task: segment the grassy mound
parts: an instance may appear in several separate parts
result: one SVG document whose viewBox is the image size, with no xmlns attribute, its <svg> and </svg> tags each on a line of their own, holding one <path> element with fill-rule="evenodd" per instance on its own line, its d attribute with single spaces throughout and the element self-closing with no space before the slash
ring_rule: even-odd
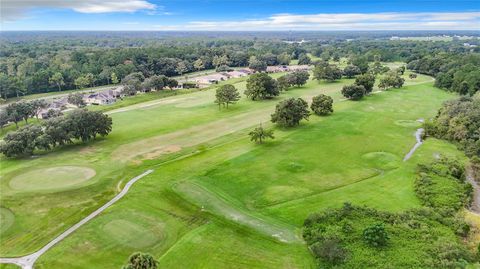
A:
<svg viewBox="0 0 480 269">
<path fill-rule="evenodd" d="M 14 218 L 15 220 L 14 214 L 9 210 L 5 208 L 0 208 L 0 233 L 4 232 L 5 231 L 14 223 Z"/>
<path fill-rule="evenodd" d="M 369 165 L 378 169 L 385 170 L 389 170 L 394 169 L 400 166 L 400 162 L 401 160 L 397 155 L 387 152 L 371 152 L 363 155 L 362 158 L 367 161 Z"/>
<path fill-rule="evenodd" d="M 95 170 L 87 167 L 69 166 L 55 166 L 57 167 L 52 167 L 28 171 L 28 172 L 13 177 L 9 183 L 10 188 L 17 191 L 36 191 L 55 190 L 64 189 L 78 185 L 92 178 L 96 174 Z"/>
<path fill-rule="evenodd" d="M 174 187 L 174 190 L 183 197 L 205 210 L 217 215 L 225 219 L 253 229 L 262 234 L 277 239 L 281 242 L 286 242 L 290 243 L 297 242 L 301 242 L 297 237 L 291 227 L 276 223 L 272 223 L 272 220 L 268 219 L 263 219 L 236 208 L 224 200 L 225 196 L 221 198 L 199 185 L 194 183 L 185 181 L 177 183 Z"/>
</svg>

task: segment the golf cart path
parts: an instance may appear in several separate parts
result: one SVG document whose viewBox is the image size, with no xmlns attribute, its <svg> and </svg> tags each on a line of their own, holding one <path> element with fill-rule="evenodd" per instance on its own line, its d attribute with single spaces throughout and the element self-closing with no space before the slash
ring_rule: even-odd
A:
<svg viewBox="0 0 480 269">
<path fill-rule="evenodd" d="M 480 214 L 480 187 L 477 182 L 474 176 L 472 169 L 468 166 L 465 171 L 466 173 L 466 178 L 468 182 L 472 185 L 473 189 L 473 199 L 469 209 L 470 209 L 471 212 L 478 214 Z"/>
<path fill-rule="evenodd" d="M 415 133 L 415 137 L 417 142 L 416 143 L 411 149 L 405 156 L 403 160 L 404 161 L 406 161 L 411 158 L 415 151 L 423 144 L 422 138 L 423 132 L 424 134 L 424 130 L 423 128 L 419 128 Z"/>
<path fill-rule="evenodd" d="M 12 258 L 0 258 L 0 263 L 8 263 L 17 265 L 24 269 L 32 269 L 36 260 L 48 250 L 71 234 L 83 225 L 91 220 L 97 216 L 119 200 L 126 195 L 132 185 L 139 180 L 145 176 L 153 172 L 153 170 L 148 170 L 143 173 L 135 177 L 129 181 L 127 183 L 122 190 L 122 191 L 105 204 L 80 221 L 74 225 L 52 240 L 39 250 L 31 254 L 22 257 Z"/>
</svg>

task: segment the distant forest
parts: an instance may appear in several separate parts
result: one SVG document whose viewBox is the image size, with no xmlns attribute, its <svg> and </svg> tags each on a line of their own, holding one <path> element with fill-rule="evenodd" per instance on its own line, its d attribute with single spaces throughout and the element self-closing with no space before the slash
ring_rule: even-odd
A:
<svg viewBox="0 0 480 269">
<path fill-rule="evenodd" d="M 217 32 L 192 33 L 180 32 L 12 32 L 2 33 L 0 48 L 0 94 L 3 99 L 37 93 L 68 90 L 119 83 L 124 78 L 131 73 L 140 72 L 146 77 L 157 75 L 173 76 L 186 75 L 191 72 L 222 67 L 246 67 L 254 60 L 269 65 L 289 64 L 293 60 L 301 59 L 304 63 L 307 55 L 315 57 L 312 63 L 347 58 L 355 66 L 355 62 L 400 61 L 408 63 L 408 69 L 437 77 L 437 86 L 443 88 L 471 95 L 480 89 L 480 41 L 476 38 L 446 42 L 388 40 L 392 35 L 399 36 L 458 35 L 479 36 L 478 32 L 378 32 L 370 33 L 358 32 L 269 32 L 262 33 L 246 32 L 239 33 Z M 283 42 L 293 40 L 298 41 L 303 39 L 308 42 L 300 44 Z"/>
</svg>

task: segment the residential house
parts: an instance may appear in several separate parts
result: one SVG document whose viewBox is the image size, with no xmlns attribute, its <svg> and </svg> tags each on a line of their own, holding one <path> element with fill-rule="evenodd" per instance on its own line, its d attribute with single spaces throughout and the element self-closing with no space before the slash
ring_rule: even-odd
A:
<svg viewBox="0 0 480 269">
<path fill-rule="evenodd" d="M 84 99 L 87 104 L 96 105 L 104 105 L 111 104 L 115 102 L 116 102 L 116 97 L 115 97 L 118 93 L 113 90 L 106 90 L 108 91 L 96 92 L 98 93 L 87 94 L 84 98 Z"/>
<path fill-rule="evenodd" d="M 202 76 L 194 78 L 194 80 L 199 86 L 200 87 L 205 87 L 211 84 L 216 84 L 220 81 L 223 81 L 228 79 L 228 76 L 224 75 L 220 73 L 216 73 L 210 75 Z"/>
</svg>

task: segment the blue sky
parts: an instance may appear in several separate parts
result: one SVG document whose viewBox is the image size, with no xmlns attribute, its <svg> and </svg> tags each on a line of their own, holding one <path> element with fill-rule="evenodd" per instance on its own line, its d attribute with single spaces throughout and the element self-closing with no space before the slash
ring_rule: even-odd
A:
<svg viewBox="0 0 480 269">
<path fill-rule="evenodd" d="M 440 1 L 422 0 L 412 1 L 338 0 L 334 1 L 314 0 L 203 0 L 197 1 L 183 0 L 12 0 L 1 0 L 1 30 L 199 30 L 333 30 L 480 30 L 480 0 L 444 0 Z"/>
</svg>

